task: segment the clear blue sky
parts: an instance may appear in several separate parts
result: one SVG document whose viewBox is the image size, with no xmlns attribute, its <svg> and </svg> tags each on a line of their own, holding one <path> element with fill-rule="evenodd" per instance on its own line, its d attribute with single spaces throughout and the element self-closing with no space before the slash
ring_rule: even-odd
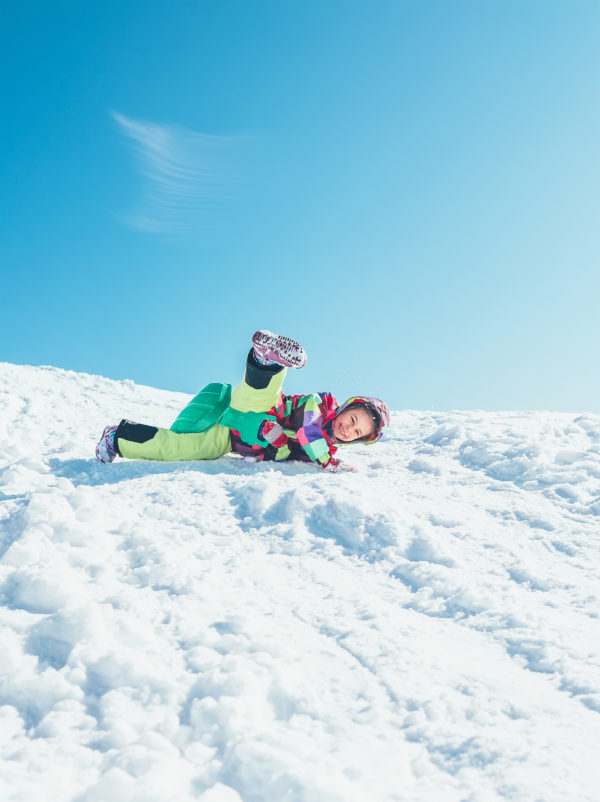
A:
<svg viewBox="0 0 600 802">
<path fill-rule="evenodd" d="M 192 393 L 210 380 L 236 381 L 254 328 L 266 327 L 301 339 L 310 355 L 306 369 L 288 376 L 289 391 L 332 390 L 339 398 L 356 392 L 380 395 L 394 408 L 546 409 L 600 412 L 600 2 L 575 0 L 436 0 L 289 0 L 89 2 L 13 3 L 4 9 L 0 37 L 0 270 L 0 360 L 20 363 L 48 364 Z"/>
</svg>

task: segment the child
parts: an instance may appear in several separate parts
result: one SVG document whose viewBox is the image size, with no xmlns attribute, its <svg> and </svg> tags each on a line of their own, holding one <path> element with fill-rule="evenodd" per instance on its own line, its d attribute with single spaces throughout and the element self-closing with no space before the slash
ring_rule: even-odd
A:
<svg viewBox="0 0 600 802">
<path fill-rule="evenodd" d="M 231 385 L 209 385 L 184 409 L 170 430 L 124 420 L 117 426 L 107 426 L 96 448 L 96 458 L 101 462 L 111 462 L 116 456 L 158 460 L 197 460 L 214 459 L 233 452 L 263 460 L 294 460 L 311 461 L 330 471 L 339 470 L 340 462 L 334 456 L 339 446 L 355 442 L 375 443 L 390 420 L 389 408 L 382 400 L 365 396 L 351 397 L 341 407 L 330 393 L 288 396 L 282 395 L 282 385 L 288 368 L 301 368 L 307 361 L 302 345 L 289 338 L 261 330 L 254 333 L 243 382 L 231 392 Z"/>
</svg>

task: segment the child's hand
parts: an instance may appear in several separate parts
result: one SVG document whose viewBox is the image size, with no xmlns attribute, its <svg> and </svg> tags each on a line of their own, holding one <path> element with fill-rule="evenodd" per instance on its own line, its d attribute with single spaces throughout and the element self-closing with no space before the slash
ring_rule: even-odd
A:
<svg viewBox="0 0 600 802">
<path fill-rule="evenodd" d="M 275 421 L 266 420 L 262 426 L 259 435 L 261 437 L 276 448 L 280 448 L 286 444 L 288 439 L 282 427 Z"/>
<path fill-rule="evenodd" d="M 324 468 L 324 470 L 334 473 L 347 471 L 352 472 L 357 472 L 357 469 L 353 466 L 343 463 L 336 459 L 332 458 L 327 464 Z"/>
<path fill-rule="evenodd" d="M 338 472 L 340 465 L 339 460 L 331 458 L 327 464 L 322 466 L 325 471 L 329 472 L 334 473 Z"/>
</svg>

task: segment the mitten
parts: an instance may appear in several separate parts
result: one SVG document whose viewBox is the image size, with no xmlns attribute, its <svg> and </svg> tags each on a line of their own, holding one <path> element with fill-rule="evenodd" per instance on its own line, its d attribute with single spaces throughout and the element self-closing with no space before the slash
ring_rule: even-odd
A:
<svg viewBox="0 0 600 802">
<path fill-rule="evenodd" d="M 286 444 L 288 439 L 283 429 L 276 421 L 270 420 L 266 420 L 262 425 L 259 431 L 259 437 L 261 437 L 276 448 L 280 448 Z"/>
<path fill-rule="evenodd" d="M 346 463 L 343 463 L 339 460 L 333 458 L 323 467 L 326 471 L 335 473 L 340 472 L 351 472 L 356 473 L 357 469 L 353 466 Z"/>
</svg>

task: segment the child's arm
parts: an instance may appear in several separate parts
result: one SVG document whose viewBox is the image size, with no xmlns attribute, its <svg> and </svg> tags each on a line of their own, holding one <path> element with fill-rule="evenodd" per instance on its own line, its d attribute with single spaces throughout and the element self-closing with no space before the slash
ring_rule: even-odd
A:
<svg viewBox="0 0 600 802">
<path fill-rule="evenodd" d="M 324 468 L 340 464 L 338 460 L 334 459 L 330 444 L 323 434 L 323 413 L 321 409 L 321 397 L 316 394 L 307 395 L 305 402 L 297 409 L 303 415 L 296 433 L 296 438 L 309 458 Z"/>
<path fill-rule="evenodd" d="M 324 468 L 333 469 L 338 465 L 338 460 L 333 459 L 333 451 L 330 443 L 324 436 L 322 428 L 324 416 L 323 409 L 328 408 L 319 394 L 312 394 L 305 396 L 297 396 L 287 402 L 290 408 L 286 420 L 288 428 L 284 428 L 278 421 L 270 420 L 265 420 L 260 427 L 258 433 L 258 438 L 273 446 L 276 451 L 275 460 L 283 460 L 290 457 L 290 439 L 298 443 L 310 461 L 314 462 Z"/>
</svg>

